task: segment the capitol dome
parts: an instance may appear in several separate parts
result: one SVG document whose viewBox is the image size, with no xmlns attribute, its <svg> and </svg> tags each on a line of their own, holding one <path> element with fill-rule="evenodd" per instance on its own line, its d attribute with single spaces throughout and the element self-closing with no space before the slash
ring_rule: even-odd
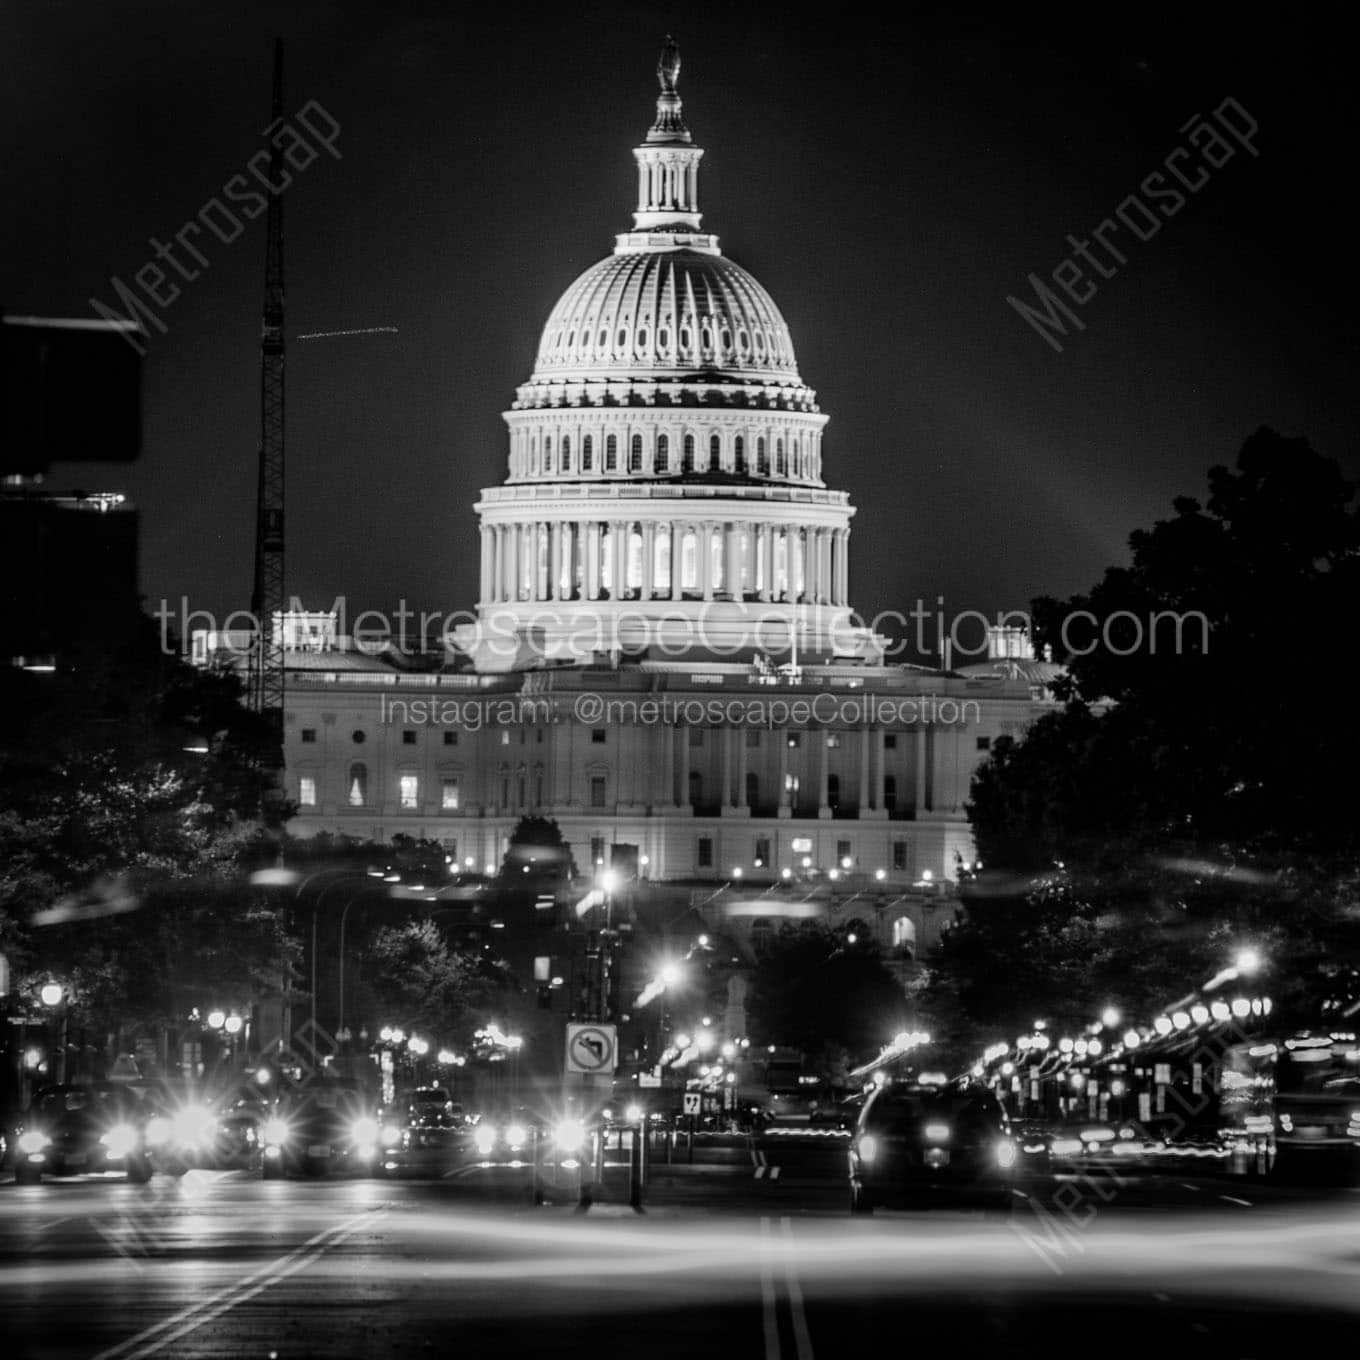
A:
<svg viewBox="0 0 1360 1360">
<path fill-rule="evenodd" d="M 603 378 L 615 375 L 681 376 L 698 370 L 745 381 L 801 384 L 787 324 L 765 289 L 744 269 L 718 253 L 685 247 L 664 251 L 642 249 L 621 251 L 595 264 L 576 280 L 557 303 L 543 331 L 532 381 Z"/>
<path fill-rule="evenodd" d="M 653 126 L 633 152 L 639 183 L 632 229 L 616 235 L 614 252 L 582 273 L 556 302 L 541 333 L 534 369 L 504 416 L 509 435 L 508 477 L 477 502 L 483 544 L 478 622 L 457 635 L 482 669 L 585 660 L 621 649 L 663 649 L 667 655 L 754 655 L 801 647 L 828 655 L 882 656 L 878 639 L 853 621 L 848 599 L 849 499 L 822 479 L 822 435 L 828 419 L 799 375 L 789 327 L 763 286 L 722 253 L 698 210 L 698 169 L 704 152 L 692 142 L 678 94 L 679 52 L 668 39 L 657 68 L 660 89 Z"/>
</svg>

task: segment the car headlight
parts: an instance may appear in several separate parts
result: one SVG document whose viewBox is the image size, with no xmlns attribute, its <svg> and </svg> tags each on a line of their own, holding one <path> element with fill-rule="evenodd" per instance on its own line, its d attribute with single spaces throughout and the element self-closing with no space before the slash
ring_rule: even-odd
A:
<svg viewBox="0 0 1360 1360">
<path fill-rule="evenodd" d="M 1050 1150 L 1053 1155 L 1060 1156 L 1070 1156 L 1082 1152 L 1082 1145 L 1079 1139 L 1065 1137 L 1053 1139 L 1050 1145 Z"/>
<path fill-rule="evenodd" d="M 951 1135 L 951 1130 L 948 1124 L 940 1122 L 933 1122 L 925 1125 L 923 1132 L 926 1140 L 931 1142 L 940 1143 L 949 1142 Z"/>
<path fill-rule="evenodd" d="M 133 1126 L 124 1123 L 115 1125 L 100 1136 L 100 1141 L 106 1148 L 109 1156 L 115 1158 L 124 1158 L 136 1149 L 139 1139 L 137 1131 Z"/>
<path fill-rule="evenodd" d="M 210 1110 L 204 1107 L 193 1106 L 180 1109 L 170 1121 L 170 1136 L 178 1146 L 193 1147 L 214 1141 L 217 1130 L 217 1120 Z"/>
<path fill-rule="evenodd" d="M 152 1117 L 148 1122 L 145 1135 L 147 1144 L 152 1147 L 160 1147 L 169 1141 L 172 1131 L 171 1121 L 160 1115 Z"/>
<path fill-rule="evenodd" d="M 265 1143 L 275 1145 L 282 1145 L 287 1143 L 291 1135 L 291 1131 L 287 1122 L 279 1117 L 272 1117 L 266 1121 L 263 1127 L 263 1135 Z"/>
<path fill-rule="evenodd" d="M 479 1154 L 488 1155 L 493 1151 L 497 1141 L 497 1133 L 495 1127 L 488 1125 L 479 1125 L 474 1134 L 474 1142 Z"/>
<path fill-rule="evenodd" d="M 507 1126 L 505 1137 L 508 1144 L 514 1148 L 522 1147 L 527 1140 L 528 1136 L 526 1127 L 520 1123 L 512 1123 Z"/>
<path fill-rule="evenodd" d="M 401 1140 L 402 1131 L 400 1127 L 390 1123 L 383 1126 L 381 1130 L 381 1140 L 386 1145 L 392 1145 L 397 1143 Z"/>
<path fill-rule="evenodd" d="M 18 1147 L 24 1154 L 34 1154 L 43 1151 L 50 1141 L 49 1137 L 43 1132 L 36 1130 L 30 1130 L 21 1134 L 18 1140 Z"/>
<path fill-rule="evenodd" d="M 1001 1140 L 996 1145 L 995 1153 L 997 1165 L 1003 1169 L 1008 1169 L 1014 1165 L 1017 1155 L 1016 1147 L 1010 1140 Z"/>
<path fill-rule="evenodd" d="M 559 1150 L 569 1153 L 574 1152 L 582 1148 L 586 1140 L 586 1127 L 580 1119 L 569 1118 L 561 1121 L 554 1130 L 554 1142 Z"/>
<path fill-rule="evenodd" d="M 379 1139 L 379 1125 L 375 1119 L 365 1116 L 354 1120 L 349 1128 L 354 1142 L 362 1144 L 373 1144 Z"/>
<path fill-rule="evenodd" d="M 859 1140 L 856 1146 L 856 1152 L 862 1164 L 869 1165 L 875 1161 L 878 1150 L 878 1141 L 873 1135 L 864 1135 Z"/>
</svg>

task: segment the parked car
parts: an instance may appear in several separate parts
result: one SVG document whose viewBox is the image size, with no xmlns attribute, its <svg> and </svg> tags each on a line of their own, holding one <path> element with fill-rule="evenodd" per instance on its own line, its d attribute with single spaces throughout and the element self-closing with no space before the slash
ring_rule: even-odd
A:
<svg viewBox="0 0 1360 1360">
<path fill-rule="evenodd" d="M 335 1172 L 375 1174 L 379 1168 L 381 1128 L 376 1104 L 356 1080 L 339 1078 L 317 1078 L 282 1100 L 263 1126 L 262 1173 L 267 1180 L 288 1174 L 323 1175 Z"/>
<path fill-rule="evenodd" d="M 913 1207 L 937 1200 L 979 1203 L 988 1208 L 1009 1211 L 1012 1201 L 1011 1185 L 1018 1154 L 1003 1108 L 991 1094 L 938 1087 L 886 1085 L 869 1097 L 857 1122 L 850 1146 L 850 1212 L 868 1214 L 881 1205 Z"/>
<path fill-rule="evenodd" d="M 132 1183 L 145 1183 L 153 1173 L 145 1137 L 149 1111 L 138 1095 L 125 1086 L 108 1083 L 56 1085 L 38 1090 L 19 1130 L 15 1153 L 15 1179 L 22 1184 L 36 1184 L 45 1175 L 122 1171 Z"/>
</svg>

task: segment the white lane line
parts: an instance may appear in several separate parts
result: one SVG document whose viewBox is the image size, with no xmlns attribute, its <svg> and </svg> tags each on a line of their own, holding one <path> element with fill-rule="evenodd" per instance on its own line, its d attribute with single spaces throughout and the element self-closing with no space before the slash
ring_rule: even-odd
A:
<svg viewBox="0 0 1360 1360">
<path fill-rule="evenodd" d="M 1025 1192 L 1012 1187 L 1011 1193 L 1018 1198 L 1025 1200 L 1029 1200 L 1031 1197 Z"/>
<path fill-rule="evenodd" d="M 780 1346 L 776 1308 L 777 1304 L 770 1248 L 770 1218 L 763 1216 L 760 1221 L 760 1263 L 762 1306 L 762 1324 L 765 1360 L 780 1360 Z"/>
<path fill-rule="evenodd" d="M 41 1232 L 59 1226 L 62 1224 L 74 1221 L 81 1216 L 78 1215 L 67 1215 L 36 1226 L 34 1231 Z"/>
<path fill-rule="evenodd" d="M 1222 1200 L 1239 1205 L 1243 1207 L 1253 1207 L 1252 1202 L 1243 1199 L 1228 1195 L 1221 1195 L 1218 1197 Z"/>
<path fill-rule="evenodd" d="M 769 1169 L 769 1179 L 774 1180 L 778 1179 L 781 1170 L 780 1166 L 774 1166 Z"/>
<path fill-rule="evenodd" d="M 385 1207 L 365 1210 L 349 1219 L 317 1234 L 289 1253 L 232 1285 L 98 1354 L 93 1360 L 139 1360 L 157 1353 L 175 1341 L 311 1264 L 331 1248 L 386 1211 Z"/>
<path fill-rule="evenodd" d="M 797 1356 L 797 1360 L 814 1360 L 814 1353 L 805 1314 L 803 1295 L 796 1271 L 792 1225 L 790 1218 L 784 1216 L 781 1220 L 782 1233 L 789 1250 L 786 1260 L 786 1281 Z"/>
<path fill-rule="evenodd" d="M 759 1179 L 763 1178 L 765 1170 L 765 1166 L 757 1165 L 754 1171 L 754 1178 Z"/>
<path fill-rule="evenodd" d="M 1201 1187 L 1190 1183 L 1182 1182 L 1180 1184 L 1181 1188 L 1191 1191 L 1199 1191 Z"/>
</svg>

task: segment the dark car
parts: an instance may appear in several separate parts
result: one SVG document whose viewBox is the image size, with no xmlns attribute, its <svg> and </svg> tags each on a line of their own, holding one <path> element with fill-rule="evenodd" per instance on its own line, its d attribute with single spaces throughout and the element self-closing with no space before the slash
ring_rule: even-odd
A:
<svg viewBox="0 0 1360 1360">
<path fill-rule="evenodd" d="M 888 1085 L 875 1092 L 867 1101 L 857 1121 L 850 1148 L 851 1213 L 870 1213 L 880 1205 L 914 1206 L 941 1199 L 979 1203 L 992 1209 L 1009 1210 L 1012 1201 L 1011 1181 L 1018 1154 L 1003 1108 L 990 1094 L 933 1087 Z"/>
<path fill-rule="evenodd" d="M 44 1174 L 61 1175 L 94 1172 L 122 1171 L 132 1183 L 145 1183 L 153 1173 L 145 1138 L 148 1110 L 136 1093 L 118 1084 L 93 1083 L 55 1086 L 38 1090 L 20 1128 L 15 1151 L 15 1175 L 19 1184 L 36 1184 Z"/>
<path fill-rule="evenodd" d="M 387 1111 L 381 1127 L 381 1169 L 386 1175 L 406 1171 L 441 1174 L 456 1164 L 470 1147 L 471 1123 L 462 1105 L 454 1102 L 444 1087 L 427 1087 L 413 1090 L 402 1103 Z"/>
<path fill-rule="evenodd" d="M 288 1174 L 323 1175 L 335 1172 L 374 1174 L 378 1168 L 381 1132 L 376 1106 L 359 1083 L 351 1079 L 317 1079 L 282 1100 L 263 1126 L 262 1172 L 266 1179 Z"/>
</svg>

